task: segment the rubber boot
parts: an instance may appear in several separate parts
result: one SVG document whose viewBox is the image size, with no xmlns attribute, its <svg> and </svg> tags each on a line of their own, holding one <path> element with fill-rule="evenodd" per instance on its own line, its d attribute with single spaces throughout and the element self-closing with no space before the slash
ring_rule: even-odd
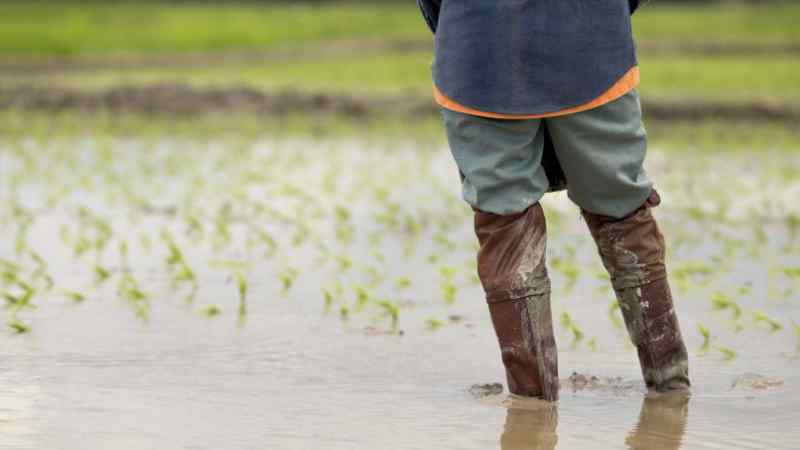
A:
<svg viewBox="0 0 800 450">
<path fill-rule="evenodd" d="M 550 284 L 545 264 L 546 236 L 545 218 L 541 207 L 537 202 L 522 213 L 511 215 L 497 215 L 475 210 L 475 229 L 480 245 L 478 256 L 478 273 L 485 292 L 490 313 L 501 351 L 502 359 L 506 372 L 509 391 L 515 395 L 541 398 L 548 401 L 556 401 L 558 397 L 558 386 L 557 350 L 554 338 L 550 305 Z"/>
<path fill-rule="evenodd" d="M 632 213 L 620 219 L 594 214 L 584 210 L 582 214 L 596 243 L 604 265 L 609 273 L 631 339 L 637 349 L 644 380 L 648 387 L 661 391 L 690 387 L 687 352 L 682 338 L 667 278 L 665 263 L 665 241 L 650 210 L 661 202 L 657 192 L 653 190 L 646 202 Z"/>
</svg>

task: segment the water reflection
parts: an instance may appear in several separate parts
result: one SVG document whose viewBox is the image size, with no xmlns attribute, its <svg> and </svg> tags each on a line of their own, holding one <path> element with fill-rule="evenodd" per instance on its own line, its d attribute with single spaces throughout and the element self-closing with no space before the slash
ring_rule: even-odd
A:
<svg viewBox="0 0 800 450">
<path fill-rule="evenodd" d="M 661 395 L 646 395 L 643 400 L 638 422 L 628 435 L 625 442 L 630 449 L 665 450 L 675 450 L 681 447 L 687 423 L 689 400 L 689 394 L 681 392 Z M 549 405 L 542 402 L 513 402 L 508 406 L 505 427 L 500 439 L 501 450 L 554 450 L 558 441 L 557 431 L 558 417 L 557 405 Z"/>
<path fill-rule="evenodd" d="M 687 423 L 690 395 L 684 391 L 655 396 L 645 396 L 638 422 L 626 439 L 627 446 L 631 449 L 654 449 L 665 450 L 680 449 Z"/>
<path fill-rule="evenodd" d="M 513 404 L 508 408 L 504 431 L 500 440 L 502 450 L 551 450 L 555 448 L 558 440 L 557 434 L 558 412 L 556 405 L 536 402 L 533 406 L 525 407 L 520 407 Z"/>
</svg>

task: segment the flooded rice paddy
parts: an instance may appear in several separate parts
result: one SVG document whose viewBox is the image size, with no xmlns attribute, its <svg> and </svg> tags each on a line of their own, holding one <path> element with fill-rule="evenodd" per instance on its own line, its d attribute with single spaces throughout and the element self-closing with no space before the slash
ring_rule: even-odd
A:
<svg viewBox="0 0 800 450">
<path fill-rule="evenodd" d="M 499 353 L 475 269 L 471 212 L 460 199 L 457 172 L 443 143 L 359 137 L 306 138 L 265 136 L 192 138 L 176 135 L 73 132 L 8 136 L 0 140 L 0 292 L 4 306 L 0 346 L 0 449 L 384 449 L 800 448 L 800 153 L 784 150 L 709 153 L 651 147 L 648 167 L 664 200 L 655 212 L 668 241 L 672 288 L 690 354 L 691 396 L 647 394 L 614 297 L 587 229 L 563 193 L 544 199 L 549 229 L 548 254 L 562 383 L 561 401 L 555 406 L 511 398 L 494 383 L 505 383 Z"/>
</svg>

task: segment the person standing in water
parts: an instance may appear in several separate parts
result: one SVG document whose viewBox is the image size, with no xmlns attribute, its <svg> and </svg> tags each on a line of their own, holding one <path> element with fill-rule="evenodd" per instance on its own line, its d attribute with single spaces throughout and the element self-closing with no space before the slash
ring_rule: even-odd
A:
<svg viewBox="0 0 800 450">
<path fill-rule="evenodd" d="M 661 201 L 643 167 L 646 150 L 646 137 L 638 94 L 639 73 L 630 17 L 640 4 L 638 0 L 416 0 L 435 38 L 435 56 L 432 68 L 435 101 L 440 105 L 449 145 L 461 176 L 463 198 L 474 210 L 474 227 L 480 246 L 477 257 L 479 275 L 501 351 L 510 393 L 553 401 L 558 399 L 558 364 L 550 308 L 550 283 L 545 263 L 546 225 L 540 199 L 548 192 L 566 189 L 570 199 L 580 208 L 613 285 L 630 336 L 637 349 L 643 377 L 648 387 L 660 391 L 689 388 L 688 361 L 670 291 L 665 264 L 665 241 L 650 210 Z"/>
</svg>

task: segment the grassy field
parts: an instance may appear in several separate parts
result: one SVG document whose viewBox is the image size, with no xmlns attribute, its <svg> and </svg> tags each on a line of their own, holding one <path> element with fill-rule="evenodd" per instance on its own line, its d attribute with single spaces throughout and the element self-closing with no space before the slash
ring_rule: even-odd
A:
<svg viewBox="0 0 800 450">
<path fill-rule="evenodd" d="M 249 2 L 219 5 L 206 2 L 167 3 L 156 1 L 115 3 L 53 1 L 11 1 L 0 4 L 0 87 L 26 85 L 75 88 L 92 91 L 123 85 L 178 83 L 199 87 L 216 86 L 248 86 L 266 90 L 296 90 L 361 95 L 413 95 L 430 98 L 431 37 L 413 2 L 366 5 L 352 1 L 315 5 L 302 2 L 266 5 Z M 686 6 L 653 2 L 636 14 L 634 22 L 640 48 L 639 54 L 643 76 L 640 91 L 650 99 L 745 102 L 764 101 L 795 109 L 800 105 L 800 7 L 796 2 Z"/>
<path fill-rule="evenodd" d="M 261 5 L 247 2 L 221 5 L 191 2 L 166 4 L 154 1 L 114 3 L 99 2 L 27 1 L 12 0 L 0 4 L 0 55 L 28 56 L 142 54 L 157 52 L 201 52 L 248 48 L 273 48 L 278 46 L 299 45 L 341 39 L 428 39 L 428 33 L 413 2 L 377 5 L 351 1 L 317 5 L 297 2 L 275 5 Z M 750 6 L 745 5 L 665 6 L 654 2 L 638 12 L 635 21 L 637 36 L 641 41 L 703 43 L 795 43 L 800 41 L 800 4 L 791 3 Z"/>
</svg>

